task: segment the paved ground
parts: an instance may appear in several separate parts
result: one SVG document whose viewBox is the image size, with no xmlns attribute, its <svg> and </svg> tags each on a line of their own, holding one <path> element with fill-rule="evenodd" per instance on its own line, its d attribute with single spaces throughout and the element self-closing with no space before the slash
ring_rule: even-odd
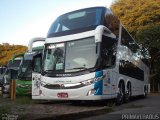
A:
<svg viewBox="0 0 160 120">
<path fill-rule="evenodd" d="M 88 103 L 82 104 L 84 103 L 78 104 L 72 104 L 71 102 L 63 101 L 39 101 L 39 102 L 31 100 L 31 98 L 29 97 L 18 97 L 15 102 L 12 101 L 8 98 L 4 98 L 0 97 L 0 120 L 3 118 L 10 116 L 18 116 L 18 120 L 35 120 L 52 119 L 56 120 L 68 118 L 68 119 L 73 118 L 73 119 L 78 118 L 79 114 L 80 116 L 80 117 L 86 113 L 89 114 L 94 111 L 95 112 L 99 111 L 101 112 L 106 109 L 111 110 L 102 104 L 92 104 Z M 5 118 L 4 120 L 6 120 Z M 13 120 L 15 120 L 14 118 Z"/>
<path fill-rule="evenodd" d="M 15 118 L 17 114 L 19 119 L 20 120 L 47 120 L 76 120 L 81 118 L 81 120 L 116 120 L 127 119 L 135 117 L 144 118 L 144 117 L 149 119 L 146 120 L 149 120 L 153 118 L 155 118 L 155 120 L 160 117 L 160 94 L 150 94 L 147 98 L 143 99 L 137 99 L 139 98 L 134 99 L 128 103 L 120 106 L 116 106 L 112 105 L 112 101 L 107 104 L 109 106 L 106 106 L 106 103 L 102 102 L 103 103 L 97 102 L 87 103 L 83 103 L 76 105 L 74 105 L 69 102 L 50 101 L 37 103 L 37 102 L 32 101 L 31 99 L 27 97 L 22 98 L 18 98 L 17 97 L 16 102 L 11 102 L 8 97 L 7 99 L 1 98 L 0 99 L 0 111 L 1 117 L 5 117 L 8 115 L 16 115 L 14 116 Z M 91 116 L 96 116 L 94 117 L 89 117 Z M 135 118 L 133 119 L 136 120 Z"/>
<path fill-rule="evenodd" d="M 92 117 L 81 119 L 82 120 L 117 120 L 128 119 L 137 120 L 137 119 L 152 120 L 150 119 L 158 120 L 156 119 L 160 120 L 160 94 L 150 94 L 147 98 L 141 99 L 135 99 L 131 101 L 127 104 L 124 104 L 120 106 L 117 106 L 114 108 L 115 112 L 108 113 L 94 117 Z"/>
</svg>

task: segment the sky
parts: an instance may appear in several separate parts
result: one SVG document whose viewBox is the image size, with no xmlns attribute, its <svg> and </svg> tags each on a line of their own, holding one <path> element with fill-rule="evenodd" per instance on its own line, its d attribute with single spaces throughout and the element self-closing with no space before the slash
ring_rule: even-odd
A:
<svg viewBox="0 0 160 120">
<path fill-rule="evenodd" d="M 17 45 L 23 45 L 27 46 L 30 39 L 34 38 L 35 37 L 46 37 L 50 26 L 56 18 L 62 14 L 75 10 L 88 7 L 97 6 L 104 6 L 109 8 L 109 7 L 113 1 L 114 0 L 0 0 L 0 44 L 5 43 L 7 43 Z"/>
</svg>

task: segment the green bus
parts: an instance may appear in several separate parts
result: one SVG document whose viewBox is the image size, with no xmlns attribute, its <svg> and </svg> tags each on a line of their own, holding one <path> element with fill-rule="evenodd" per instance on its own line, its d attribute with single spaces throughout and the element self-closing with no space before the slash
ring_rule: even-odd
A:
<svg viewBox="0 0 160 120">
<path fill-rule="evenodd" d="M 39 54 L 42 54 L 43 50 L 44 47 L 42 46 L 33 47 L 33 43 L 41 41 L 42 42 L 46 41 L 45 40 L 45 38 L 39 37 L 35 38 L 34 38 L 30 40 L 28 46 L 28 50 L 23 56 L 22 63 L 21 61 L 20 67 L 18 71 L 18 77 L 16 81 L 16 94 L 20 96 L 29 95 L 31 95 L 32 85 L 32 67 L 33 57 Z"/>
<path fill-rule="evenodd" d="M 43 46 L 37 46 L 39 47 L 34 47 L 32 50 L 32 52 L 26 52 L 24 55 L 18 71 L 18 79 L 16 81 L 16 94 L 21 96 L 22 95 L 31 95 L 32 79 L 32 67 L 33 57 L 38 54 L 42 53 L 43 49 Z"/>
</svg>

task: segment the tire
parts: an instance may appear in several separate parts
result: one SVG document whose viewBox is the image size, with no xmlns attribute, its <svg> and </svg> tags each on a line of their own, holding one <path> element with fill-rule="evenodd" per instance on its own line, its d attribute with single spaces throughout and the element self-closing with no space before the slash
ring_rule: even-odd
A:
<svg viewBox="0 0 160 120">
<path fill-rule="evenodd" d="M 116 105 L 120 105 L 123 104 L 124 100 L 124 94 L 125 94 L 124 90 L 124 86 L 122 82 L 120 82 L 118 86 L 118 91 L 116 101 Z"/>
<path fill-rule="evenodd" d="M 130 101 L 131 95 L 131 84 L 129 82 L 127 85 L 127 90 L 125 94 L 124 101 L 126 103 L 128 103 Z"/>
</svg>

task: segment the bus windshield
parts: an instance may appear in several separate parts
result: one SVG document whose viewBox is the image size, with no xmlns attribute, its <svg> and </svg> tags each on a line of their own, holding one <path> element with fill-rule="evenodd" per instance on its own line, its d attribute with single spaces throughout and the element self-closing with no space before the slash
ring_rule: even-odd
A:
<svg viewBox="0 0 160 120">
<path fill-rule="evenodd" d="M 24 60 L 21 67 L 20 66 L 18 78 L 25 80 L 31 80 L 32 74 L 32 69 L 31 62 L 33 61 L 29 60 Z"/>
<path fill-rule="evenodd" d="M 89 9 L 84 9 L 68 13 L 61 16 L 57 18 L 53 24 L 51 26 L 49 30 L 48 35 L 51 34 L 59 32 L 67 31 L 72 30 L 79 29 L 83 28 L 96 26 L 100 24 L 101 24 L 102 18 L 103 9 L 101 8 L 91 8 Z"/>
<path fill-rule="evenodd" d="M 0 75 L 3 75 L 5 73 L 6 69 L 6 67 L 0 67 Z"/>
<path fill-rule="evenodd" d="M 32 61 L 33 57 L 35 54 L 35 52 L 31 52 L 33 53 L 27 53 L 25 54 L 19 69 L 18 74 L 18 78 L 20 79 L 27 80 L 31 80 L 32 74 Z"/>
<path fill-rule="evenodd" d="M 18 69 L 20 65 L 21 59 L 18 59 L 14 60 L 10 60 L 7 66 L 9 70 L 10 69 Z"/>
<path fill-rule="evenodd" d="M 45 49 L 44 64 L 44 71 L 49 71 L 56 72 L 60 71 L 69 72 L 74 72 L 91 68 L 95 67 L 98 57 L 97 53 L 96 52 L 96 44 L 94 40 L 94 37 L 89 37 L 91 38 L 87 38 L 75 41 L 70 41 L 63 43 L 52 44 L 48 44 Z"/>
</svg>

